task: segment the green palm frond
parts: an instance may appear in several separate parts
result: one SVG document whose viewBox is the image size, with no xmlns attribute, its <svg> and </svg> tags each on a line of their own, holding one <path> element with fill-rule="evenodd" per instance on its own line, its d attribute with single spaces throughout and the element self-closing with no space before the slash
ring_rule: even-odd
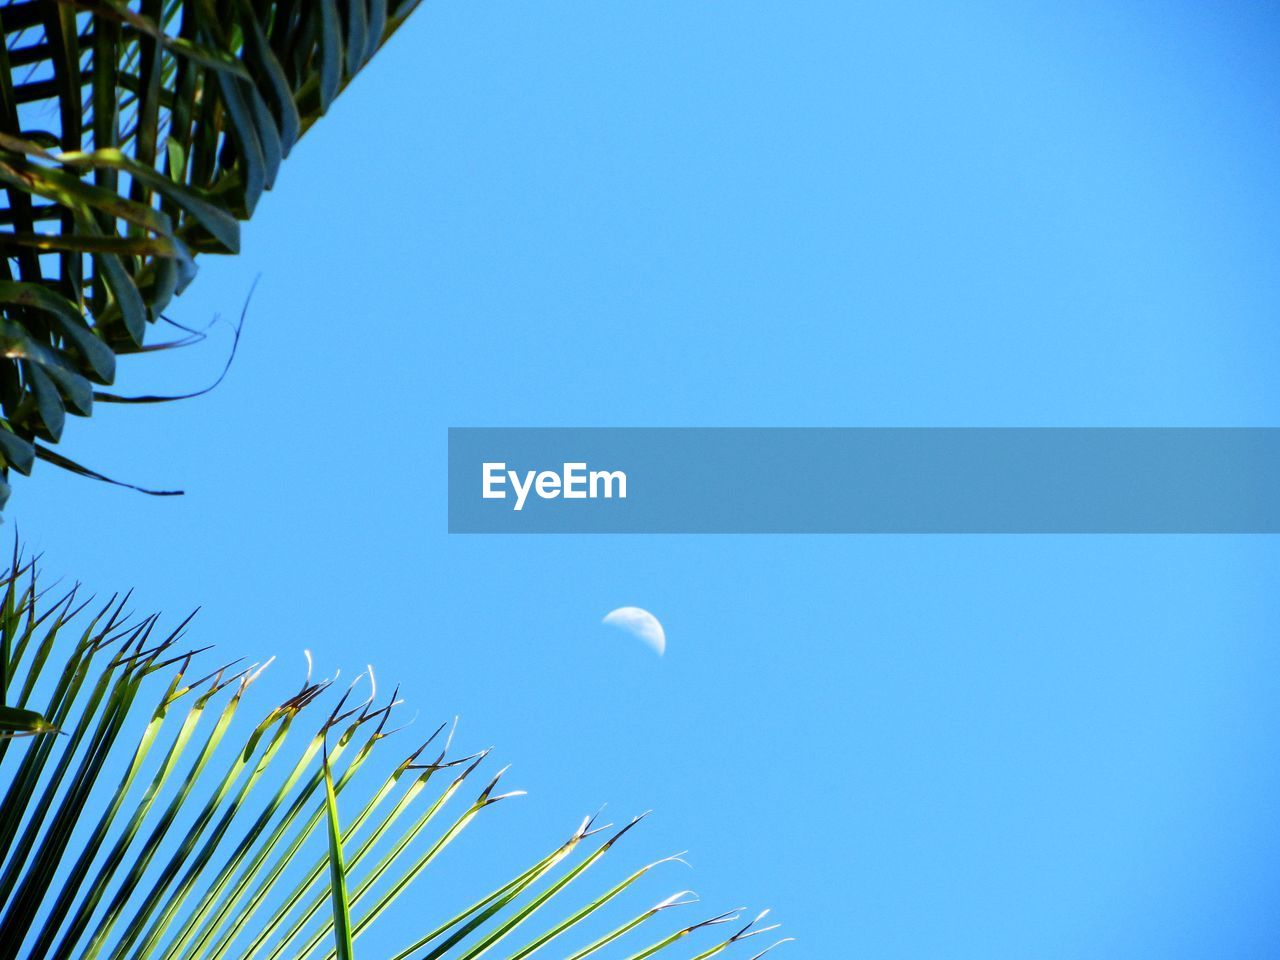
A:
<svg viewBox="0 0 1280 960">
<path fill-rule="evenodd" d="M 208 653 L 184 648 L 185 623 L 162 633 L 157 618 L 128 615 L 128 596 L 93 606 L 72 591 L 53 600 L 38 588 L 35 566 L 15 559 L 12 571 L 0 578 L 5 702 L 15 711 L 36 711 L 46 732 L 0 741 L 0 960 L 152 960 L 299 960 L 310 957 L 340 960 L 359 952 L 359 939 L 398 902 L 422 903 L 416 892 L 438 858 L 495 805 L 519 793 L 499 791 L 503 770 L 474 786 L 489 752 L 453 757 L 452 735 L 443 724 L 405 757 L 387 757 L 398 700 L 356 702 L 355 686 L 339 693 L 327 682 L 308 681 L 282 701 L 262 698 L 264 666 L 225 666 L 204 674 L 195 664 Z M 697 899 L 685 890 L 646 906 L 625 906 L 641 892 L 643 879 L 678 857 L 644 865 L 602 890 L 580 896 L 585 876 L 642 818 L 612 830 L 589 817 L 559 843 L 455 913 L 424 922 L 425 909 L 412 909 L 412 931 L 396 922 L 406 944 L 394 960 L 475 960 L 486 955 L 522 960 L 531 956 L 644 958 L 692 943 L 695 958 L 713 957 L 773 928 L 760 918 L 739 927 L 740 909 L 654 933 L 671 911 L 691 909 Z"/>
<path fill-rule="evenodd" d="M 117 356 L 157 348 L 146 340 L 149 327 L 193 277 L 198 252 L 235 253 L 239 244 L 239 226 L 275 181 L 283 157 L 418 4 L 416 0 L 19 0 L 0 8 L 0 354 L 0 481 L 11 468 L 27 475 L 37 458 L 95 476 L 44 445 L 61 440 L 66 414 L 89 417 L 95 403 L 122 399 L 94 388 L 113 382 Z M 0 507 L 8 484 L 0 482 Z"/>
</svg>

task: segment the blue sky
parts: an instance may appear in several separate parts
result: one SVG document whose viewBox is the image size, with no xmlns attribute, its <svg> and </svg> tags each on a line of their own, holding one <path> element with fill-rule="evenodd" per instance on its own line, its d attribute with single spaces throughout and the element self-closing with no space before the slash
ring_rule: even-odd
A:
<svg viewBox="0 0 1280 960">
<path fill-rule="evenodd" d="M 289 687 L 307 646 L 323 670 L 375 667 L 431 724 L 459 713 L 467 746 L 493 744 L 529 797 L 504 809 L 490 836 L 551 841 L 606 800 L 614 817 L 658 811 L 622 858 L 628 865 L 688 847 L 694 872 L 668 875 L 664 888 L 696 887 L 709 906 L 772 906 L 804 957 L 1268 957 L 1280 950 L 1273 903 L 1280 876 L 1276 543 L 1268 537 L 449 537 L 445 532 L 445 439 L 448 426 L 520 425 L 1278 425 L 1280 255 L 1277 13 L 1249 4 L 809 4 L 427 4 L 294 152 L 231 261 L 208 260 L 172 314 L 190 325 L 235 315 L 260 274 L 236 366 L 214 395 L 170 407 L 108 409 L 67 429 L 64 452 L 123 480 L 187 489 L 185 498 L 157 501 L 41 469 L 17 484 L 6 515 L 54 571 L 102 590 L 136 586 L 140 609 L 202 610 L 194 635 L 233 655 L 280 654 Z M 122 386 L 151 391 L 190 389 L 217 374 L 226 329 L 203 348 L 127 362 Z M 664 660 L 597 623 L 608 610 L 633 603 L 655 611 L 667 628 Z M 459 858 L 460 884 L 493 876 L 488 861 Z"/>
</svg>

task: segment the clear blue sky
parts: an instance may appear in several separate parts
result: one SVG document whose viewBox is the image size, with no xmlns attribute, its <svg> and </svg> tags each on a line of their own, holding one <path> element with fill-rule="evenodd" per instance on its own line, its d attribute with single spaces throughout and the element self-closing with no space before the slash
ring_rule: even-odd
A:
<svg viewBox="0 0 1280 960">
<path fill-rule="evenodd" d="M 526 797 L 489 826 L 490 836 L 551 841 L 605 800 L 616 818 L 655 807 L 655 819 L 618 854 L 628 865 L 688 847 L 695 870 L 666 875 L 663 888 L 695 887 L 710 906 L 772 906 L 804 957 L 1254 958 L 1280 955 L 1274 904 L 1280 880 L 1280 663 L 1276 540 L 1262 537 L 449 537 L 445 532 L 445 429 L 473 425 L 1280 425 L 1280 123 L 1280 15 L 1262 3 L 803 3 L 427 3 L 292 156 L 231 261 L 210 260 L 172 312 L 187 324 L 237 314 L 254 275 L 262 274 L 236 365 L 215 395 L 177 406 L 110 410 L 68 428 L 64 451 L 113 476 L 190 491 L 184 499 L 156 501 L 41 469 L 18 483 L 6 516 L 55 571 L 101 589 L 137 586 L 140 609 L 204 607 L 193 636 L 233 655 L 281 654 L 279 684 L 292 687 L 308 646 L 322 670 L 353 674 L 371 660 L 385 684 L 398 681 L 426 725 L 460 712 L 466 746 L 496 745 Z M 226 332 L 202 349 L 126 363 L 126 388 L 187 389 L 217 372 Z M 664 660 L 597 623 L 606 611 L 631 603 L 655 611 L 669 634 Z M 459 859 L 459 883 L 492 875 L 487 861 Z"/>
</svg>

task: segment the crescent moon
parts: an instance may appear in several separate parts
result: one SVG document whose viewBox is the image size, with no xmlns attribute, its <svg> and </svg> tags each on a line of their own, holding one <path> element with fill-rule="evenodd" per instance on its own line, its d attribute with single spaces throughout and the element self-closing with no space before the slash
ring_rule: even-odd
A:
<svg viewBox="0 0 1280 960">
<path fill-rule="evenodd" d="M 641 639 L 661 657 L 665 651 L 666 641 L 664 629 L 656 617 L 644 609 L 632 606 L 616 608 L 603 618 L 602 623 L 622 629 Z"/>
</svg>

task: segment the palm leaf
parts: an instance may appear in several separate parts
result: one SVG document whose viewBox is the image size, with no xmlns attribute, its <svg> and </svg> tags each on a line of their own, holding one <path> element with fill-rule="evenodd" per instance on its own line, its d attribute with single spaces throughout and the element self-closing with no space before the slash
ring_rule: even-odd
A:
<svg viewBox="0 0 1280 960">
<path fill-rule="evenodd" d="M 68 415 L 90 417 L 94 403 L 119 399 L 92 387 L 113 382 L 117 355 L 148 351 L 148 329 L 193 278 L 197 253 L 235 253 L 239 246 L 239 222 L 249 217 L 289 151 L 417 5 L 415 0 L 16 0 L 0 8 L 0 299 L 0 508 L 9 494 L 8 470 L 29 474 L 37 457 L 99 480 L 103 476 L 39 445 L 60 442 Z"/>
<path fill-rule="evenodd" d="M 350 905 L 342 846 L 342 834 L 340 826 L 336 794 L 330 767 L 327 749 L 323 761 L 323 773 L 326 795 L 326 808 L 328 832 L 329 852 L 335 947 L 338 960 L 353 960 L 354 950 L 351 926 Z"/>
<path fill-rule="evenodd" d="M 8 707 L 0 707 L 0 737 L 26 736 L 56 731 L 54 727 L 46 721 L 40 714 L 30 710 Z"/>
<path fill-rule="evenodd" d="M 693 943 L 698 958 L 714 957 L 769 929 L 756 921 L 735 930 L 741 910 L 728 911 L 644 938 L 671 910 L 689 910 L 697 899 L 685 890 L 650 905 L 626 906 L 675 856 L 650 863 L 579 899 L 597 864 L 641 822 L 639 817 L 616 830 L 589 817 L 509 878 L 494 882 L 462 908 L 426 919 L 418 891 L 445 851 L 471 838 L 494 806 L 521 793 L 499 789 L 505 769 L 471 788 L 490 752 L 457 755 L 443 724 L 399 760 L 387 755 L 400 698 L 355 700 L 368 675 L 344 691 L 309 678 L 290 696 L 272 699 L 263 689 L 266 666 L 197 668 L 208 652 L 187 649 L 187 621 L 164 633 L 155 617 L 131 617 L 126 595 L 95 605 L 79 601 L 74 590 L 52 598 L 36 587 L 37 570 L 15 552 L 12 568 L 0 578 L 0 648 L 4 653 L 3 719 L 30 736 L 0 740 L 0 960 L 147 960 L 348 959 L 369 929 L 394 923 L 405 944 L 394 960 L 521 960 L 552 951 L 576 960 L 610 953 L 639 960 Z"/>
</svg>

